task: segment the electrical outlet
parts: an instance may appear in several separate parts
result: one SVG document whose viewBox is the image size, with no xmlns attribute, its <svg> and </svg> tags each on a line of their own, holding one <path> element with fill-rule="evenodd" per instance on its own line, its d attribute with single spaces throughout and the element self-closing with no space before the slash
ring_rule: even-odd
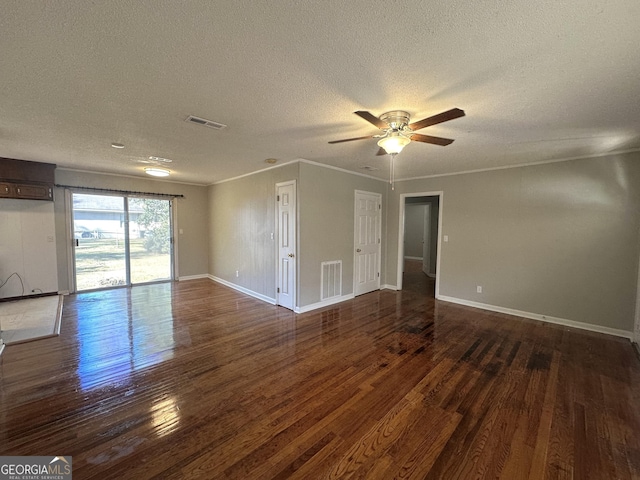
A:
<svg viewBox="0 0 640 480">
<path fill-rule="evenodd" d="M 482 293 L 482 286 L 477 286 L 476 289 L 477 293 Z"/>
<path fill-rule="evenodd" d="M 448 235 L 444 235 L 443 238 L 443 240 L 446 244 L 449 240 L 449 239 Z"/>
<path fill-rule="evenodd" d="M 236 272 L 236 277 L 239 277 L 239 272 L 237 269 L 236 271 L 235 274 Z"/>
</svg>

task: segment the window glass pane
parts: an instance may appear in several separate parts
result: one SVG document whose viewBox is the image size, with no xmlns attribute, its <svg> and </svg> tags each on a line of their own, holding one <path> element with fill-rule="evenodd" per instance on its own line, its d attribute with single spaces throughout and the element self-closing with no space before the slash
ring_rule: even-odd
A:
<svg viewBox="0 0 640 480">
<path fill-rule="evenodd" d="M 123 224 L 121 220 L 124 216 L 124 201 L 122 197 L 112 196 L 81 194 L 73 194 L 73 231 L 75 246 L 76 287 L 77 291 L 102 288 L 126 284 L 125 238 Z"/>
<path fill-rule="evenodd" d="M 132 284 L 171 279 L 171 216 L 170 201 L 145 198 L 129 198 L 129 229 L 130 251 L 131 279 Z"/>
</svg>

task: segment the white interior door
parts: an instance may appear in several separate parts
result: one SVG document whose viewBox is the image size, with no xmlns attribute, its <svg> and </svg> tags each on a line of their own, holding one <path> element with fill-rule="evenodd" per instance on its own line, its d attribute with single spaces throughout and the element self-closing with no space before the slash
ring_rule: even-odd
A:
<svg viewBox="0 0 640 480">
<path fill-rule="evenodd" d="M 422 269 L 424 274 L 429 275 L 430 273 L 431 247 L 431 205 L 427 204 L 429 205 L 425 205 L 424 221 L 423 240 L 423 262 Z"/>
<path fill-rule="evenodd" d="M 380 289 L 380 271 L 381 241 L 380 237 L 381 219 L 381 194 L 356 191 L 355 196 L 355 233 L 354 238 L 355 242 L 355 276 L 354 295 L 359 295 Z"/>
<path fill-rule="evenodd" d="M 277 214 L 278 222 L 278 261 L 277 284 L 276 303 L 293 311 L 295 304 L 296 243 L 296 186 L 295 181 L 280 183 L 276 185 Z"/>
</svg>

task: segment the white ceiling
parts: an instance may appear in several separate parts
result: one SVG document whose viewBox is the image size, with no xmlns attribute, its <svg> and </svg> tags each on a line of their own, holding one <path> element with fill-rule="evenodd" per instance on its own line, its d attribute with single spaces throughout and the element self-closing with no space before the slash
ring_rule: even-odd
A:
<svg viewBox="0 0 640 480">
<path fill-rule="evenodd" d="M 57 163 L 61 167 L 144 176 L 141 161 L 153 155 L 172 159 L 172 180 L 208 184 L 266 168 L 265 158 L 276 158 L 282 163 L 301 158 L 386 178 L 388 157 L 377 155 L 376 139 L 331 145 L 327 141 L 378 133 L 377 129 L 351 112 L 365 109 L 377 115 L 389 110 L 406 109 L 414 121 L 458 106 L 468 116 L 419 131 L 425 134 L 454 138 L 456 142 L 446 147 L 411 142 L 397 158 L 396 177 L 405 178 L 587 156 L 640 148 L 640 63 L 638 59 L 640 6 L 639 0 L 397 1 L 392 0 L 310 1 L 112 0 L 104 2 L 3 0 L 0 18 L 0 156 Z M 220 132 L 183 122 L 191 114 L 229 125 Z M 121 151 L 110 147 L 112 141 L 127 145 Z M 370 172 L 361 168 L 366 165 L 380 169 Z"/>
</svg>

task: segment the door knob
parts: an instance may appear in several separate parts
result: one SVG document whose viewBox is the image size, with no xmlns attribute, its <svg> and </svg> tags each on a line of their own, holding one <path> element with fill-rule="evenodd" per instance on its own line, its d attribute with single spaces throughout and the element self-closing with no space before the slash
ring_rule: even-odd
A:
<svg viewBox="0 0 640 480">
<path fill-rule="evenodd" d="M 356 252 L 360 253 L 361 251 L 362 250 L 358 248 L 356 251 Z"/>
<path fill-rule="evenodd" d="M 289 253 L 288 256 L 292 258 L 294 257 L 294 254 L 293 253 Z"/>
</svg>

